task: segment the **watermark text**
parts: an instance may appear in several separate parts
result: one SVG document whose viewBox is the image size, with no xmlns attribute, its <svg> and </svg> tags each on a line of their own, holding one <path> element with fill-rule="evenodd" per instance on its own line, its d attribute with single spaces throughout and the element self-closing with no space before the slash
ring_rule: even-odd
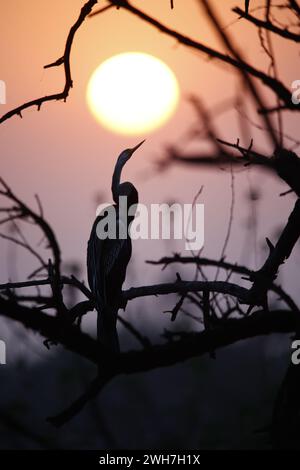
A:
<svg viewBox="0 0 300 470">
<path fill-rule="evenodd" d="M 292 103 L 296 105 L 298 105 L 300 102 L 300 80 L 296 80 L 292 82 L 292 89 L 294 90 L 292 93 Z"/>
<path fill-rule="evenodd" d="M 127 196 L 120 196 L 117 209 L 113 205 L 101 204 L 97 210 L 97 215 L 101 215 L 101 218 L 97 225 L 96 231 L 98 238 L 102 240 L 109 239 L 126 239 L 129 235 L 132 240 L 140 239 L 163 240 L 184 240 L 186 250 L 200 250 L 204 244 L 204 204 L 181 204 L 177 203 L 171 204 L 151 204 L 148 206 L 141 204 L 135 204 L 127 207 Z"/>
<path fill-rule="evenodd" d="M 0 340 L 0 365 L 5 365 L 6 363 L 6 343 L 2 340 Z"/>
</svg>

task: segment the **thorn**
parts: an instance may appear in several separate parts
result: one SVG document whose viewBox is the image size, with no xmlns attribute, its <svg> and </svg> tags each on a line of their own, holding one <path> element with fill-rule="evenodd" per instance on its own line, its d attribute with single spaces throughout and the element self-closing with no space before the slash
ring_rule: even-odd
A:
<svg viewBox="0 0 300 470">
<path fill-rule="evenodd" d="M 250 315 L 250 314 L 254 307 L 254 305 L 250 305 L 247 310 L 245 315 L 247 316 Z"/>
<path fill-rule="evenodd" d="M 245 0 L 245 14 L 248 14 L 249 10 L 249 6 L 250 0 Z"/>
<path fill-rule="evenodd" d="M 289 190 L 285 191 L 279 194 L 280 197 L 285 196 L 295 191 L 292 189 Z"/>
<path fill-rule="evenodd" d="M 266 237 L 266 241 L 269 249 L 271 254 L 274 249 L 274 246 L 271 241 L 270 241 L 268 237 Z"/>
<path fill-rule="evenodd" d="M 45 69 L 52 67 L 58 66 L 64 63 L 64 56 L 61 57 L 54 62 L 50 64 L 45 65 L 44 68 Z"/>
</svg>

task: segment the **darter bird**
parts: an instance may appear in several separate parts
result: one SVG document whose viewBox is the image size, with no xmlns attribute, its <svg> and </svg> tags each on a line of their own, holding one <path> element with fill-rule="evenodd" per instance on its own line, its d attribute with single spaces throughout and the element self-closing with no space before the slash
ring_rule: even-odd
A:
<svg viewBox="0 0 300 470">
<path fill-rule="evenodd" d="M 137 149 L 145 142 L 143 141 L 133 148 L 124 150 L 118 157 L 114 170 L 112 181 L 112 193 L 115 204 L 109 208 L 114 208 L 114 221 L 109 220 L 115 224 L 116 232 L 114 237 L 110 237 L 109 232 L 107 238 L 101 240 L 97 234 L 97 229 L 99 222 L 103 221 L 104 213 L 109 214 L 112 212 L 107 212 L 107 208 L 97 217 L 93 225 L 88 243 L 87 256 L 87 268 L 89 285 L 95 300 L 95 304 L 97 312 L 97 336 L 99 344 L 110 353 L 115 354 L 119 354 L 119 343 L 116 325 L 122 287 L 126 276 L 126 269 L 131 257 L 132 249 L 132 245 L 130 235 L 128 231 L 129 224 L 133 221 L 134 217 L 131 211 L 129 216 L 128 211 L 133 205 L 138 204 L 138 192 L 132 183 L 128 182 L 120 183 L 121 175 L 123 167 Z M 126 198 L 127 213 L 125 215 L 125 221 L 120 208 L 120 201 L 122 198 L 122 208 L 124 203 L 124 198 Z M 119 236 L 119 229 L 124 231 L 124 227 L 126 231 L 126 237 Z"/>
</svg>

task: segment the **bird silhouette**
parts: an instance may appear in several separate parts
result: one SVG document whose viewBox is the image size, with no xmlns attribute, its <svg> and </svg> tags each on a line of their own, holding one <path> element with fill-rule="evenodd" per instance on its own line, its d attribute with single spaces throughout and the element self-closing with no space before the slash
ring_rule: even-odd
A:
<svg viewBox="0 0 300 470">
<path fill-rule="evenodd" d="M 87 256 L 87 268 L 89 285 L 95 300 L 95 304 L 97 312 L 97 339 L 102 348 L 111 354 L 118 354 L 120 350 L 116 324 L 122 288 L 126 275 L 126 270 L 132 254 L 132 244 L 128 228 L 134 217 L 134 211 L 128 212 L 129 208 L 138 203 L 138 192 L 132 183 L 128 182 L 120 183 L 121 175 L 123 167 L 133 154 L 144 142 L 144 140 L 133 148 L 124 150 L 119 156 L 116 163 L 112 179 L 112 195 L 115 204 L 104 209 L 96 219 L 93 225 L 88 243 Z M 112 214 L 108 220 L 115 228 L 115 236 L 111 237 L 108 230 L 108 236 L 104 239 L 99 238 L 97 231 L 98 224 L 104 221 L 105 214 Z M 127 209 L 125 216 L 120 207 L 120 201 L 125 199 Z M 125 238 L 120 232 L 126 233 Z"/>
</svg>

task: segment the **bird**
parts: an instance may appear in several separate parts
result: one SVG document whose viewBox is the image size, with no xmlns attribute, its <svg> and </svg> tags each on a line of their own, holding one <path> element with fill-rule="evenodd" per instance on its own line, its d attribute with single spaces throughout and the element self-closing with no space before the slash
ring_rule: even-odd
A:
<svg viewBox="0 0 300 470">
<path fill-rule="evenodd" d="M 132 243 L 128 229 L 129 225 L 134 219 L 134 210 L 131 209 L 129 216 L 128 210 L 138 204 L 138 191 L 132 183 L 128 182 L 120 183 L 122 171 L 124 166 L 134 153 L 144 142 L 144 140 L 134 147 L 122 151 L 117 160 L 112 177 L 112 184 L 111 188 L 114 204 L 103 211 L 97 216 L 92 227 L 87 250 L 87 266 L 88 282 L 95 301 L 95 305 L 97 312 L 97 340 L 101 350 L 106 352 L 112 356 L 119 354 L 120 350 L 117 328 L 117 315 L 120 304 L 120 299 L 122 290 L 122 286 L 125 280 L 127 267 L 131 257 L 132 251 Z M 114 221 L 116 228 L 116 236 L 103 239 L 99 238 L 97 231 L 98 223 L 103 222 L 104 214 L 113 207 Z M 127 206 L 127 211 L 125 221 L 120 208 L 120 197 L 126 198 Z M 126 237 L 119 237 L 119 229 L 124 229 L 124 226 L 126 231 Z"/>
</svg>

